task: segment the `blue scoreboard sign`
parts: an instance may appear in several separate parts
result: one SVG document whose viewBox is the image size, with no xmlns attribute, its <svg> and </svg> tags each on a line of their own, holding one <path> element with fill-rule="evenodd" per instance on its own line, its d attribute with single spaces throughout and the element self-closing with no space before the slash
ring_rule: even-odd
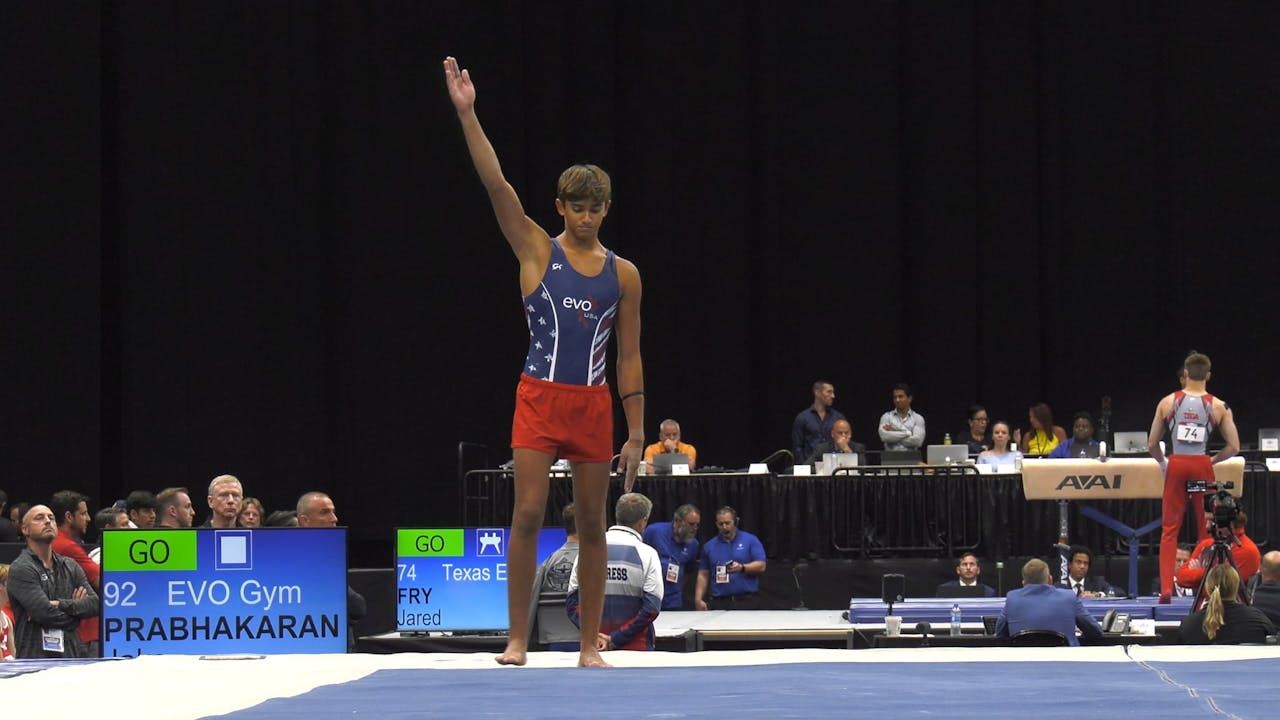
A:
<svg viewBox="0 0 1280 720">
<path fill-rule="evenodd" d="M 318 529 L 273 528 L 216 530 L 107 530 L 102 536 L 101 638 L 104 657 L 150 654 L 303 653 L 343 653 L 347 650 L 346 528 Z"/>
<path fill-rule="evenodd" d="M 507 528 L 401 529 L 397 530 L 397 630 L 404 631 L 483 631 L 509 629 L 507 606 L 507 548 L 510 532 Z M 566 531 L 562 528 L 544 528 L 539 535 L 536 557 L 540 564 L 566 541 Z"/>
</svg>

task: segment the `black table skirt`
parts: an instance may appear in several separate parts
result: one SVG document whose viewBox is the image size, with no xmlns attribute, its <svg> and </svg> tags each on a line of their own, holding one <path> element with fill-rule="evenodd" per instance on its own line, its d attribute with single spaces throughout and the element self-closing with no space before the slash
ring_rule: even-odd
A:
<svg viewBox="0 0 1280 720">
<path fill-rule="evenodd" d="M 1048 554 L 1058 535 L 1058 503 L 1024 499 L 1020 475 L 929 474 L 921 468 L 898 476 L 807 476 L 719 474 L 638 478 L 636 488 L 654 502 L 653 522 L 670 520 L 674 510 L 683 503 L 693 503 L 703 512 L 699 536 L 703 540 L 714 536 L 714 510 L 728 504 L 739 512 L 742 528 L 759 536 L 769 556 L 788 559 L 839 557 L 950 557 L 967 548 L 988 559 Z M 510 470 L 476 470 L 464 477 L 464 524 L 470 526 L 506 526 L 510 524 L 515 485 Z M 1249 467 L 1240 507 L 1250 514 L 1250 536 L 1265 550 L 1267 546 L 1266 529 L 1280 527 L 1280 483 L 1270 483 L 1267 471 Z M 1128 541 L 1080 514 L 1074 502 L 1069 508 L 1069 530 L 1072 541 L 1087 544 L 1097 553 L 1128 553 Z M 1135 528 L 1160 516 L 1159 499 L 1100 501 L 1091 505 Z M 558 524 L 559 509 L 572 499 L 571 478 L 552 476 L 546 524 Z M 1183 524 L 1182 539 L 1192 543 L 1197 535 L 1189 520 Z M 1158 546 L 1158 531 L 1139 539 L 1145 549 Z M 621 492 L 621 479 L 612 479 L 610 507 Z"/>
</svg>

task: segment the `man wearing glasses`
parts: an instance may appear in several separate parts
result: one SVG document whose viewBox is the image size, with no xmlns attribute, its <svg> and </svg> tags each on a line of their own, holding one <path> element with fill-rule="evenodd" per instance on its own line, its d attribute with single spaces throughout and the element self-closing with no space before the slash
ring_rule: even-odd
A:
<svg viewBox="0 0 1280 720">
<path fill-rule="evenodd" d="M 686 503 L 675 510 L 672 522 L 653 523 L 647 526 L 643 534 L 644 542 L 657 550 L 664 579 L 664 591 L 662 610 L 684 610 L 682 590 L 688 573 L 697 573 L 700 544 L 696 538 L 700 517 L 698 507 Z"/>
<path fill-rule="evenodd" d="M 243 490 L 240 481 L 232 475 L 220 475 L 211 481 L 208 492 L 208 504 L 212 514 L 200 527 L 204 528 L 225 529 L 237 527 L 237 520 L 243 498 Z"/>
</svg>

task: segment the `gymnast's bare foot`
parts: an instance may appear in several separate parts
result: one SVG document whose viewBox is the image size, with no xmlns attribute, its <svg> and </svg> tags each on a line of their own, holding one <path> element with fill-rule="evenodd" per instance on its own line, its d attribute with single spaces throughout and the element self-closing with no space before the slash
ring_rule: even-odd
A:
<svg viewBox="0 0 1280 720">
<path fill-rule="evenodd" d="M 599 668 L 604 667 L 613 667 L 609 663 L 605 662 L 598 652 L 594 650 L 580 652 L 580 656 L 578 664 L 579 667 Z"/>
<path fill-rule="evenodd" d="M 521 643 L 514 641 L 509 641 L 505 651 L 500 655 L 495 657 L 495 661 L 501 665 L 524 666 L 527 661 L 527 646 Z"/>
</svg>

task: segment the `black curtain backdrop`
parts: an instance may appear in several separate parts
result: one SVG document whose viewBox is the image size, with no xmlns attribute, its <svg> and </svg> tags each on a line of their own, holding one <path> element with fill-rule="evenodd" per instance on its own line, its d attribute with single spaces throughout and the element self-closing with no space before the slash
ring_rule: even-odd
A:
<svg viewBox="0 0 1280 720">
<path fill-rule="evenodd" d="M 1116 430 L 1144 429 L 1188 348 L 1208 352 L 1216 363 L 1211 389 L 1231 401 L 1246 442 L 1263 426 L 1280 425 L 1274 274 L 1280 178 L 1280 8 L 1269 2 L 661 2 L 339 2 L 13 3 L 0 4 L 0 140 L 5 161 L 0 222 L 0 483 L 16 501 L 42 499 L 63 486 L 87 491 L 97 506 L 136 488 L 203 487 L 216 473 L 232 472 L 275 509 L 309 488 L 329 490 L 365 553 L 353 562 L 386 561 L 391 526 L 459 522 L 455 448 L 460 439 L 488 444 L 505 460 L 514 385 L 526 344 L 515 269 L 472 168 L 442 81 L 440 59 L 454 53 L 477 82 L 479 114 L 531 216 L 555 234 L 554 180 L 569 162 L 595 161 L 613 173 L 617 198 L 602 237 L 642 269 L 648 435 L 663 417 L 677 417 L 704 464 L 739 467 L 787 444 L 792 417 L 810 402 L 809 383 L 829 379 L 858 439 L 878 448 L 874 427 L 895 381 L 911 381 L 932 442 L 960 431 L 970 402 L 1025 425 L 1026 406 L 1045 399 L 1063 420 L 1114 397 Z"/>
</svg>

